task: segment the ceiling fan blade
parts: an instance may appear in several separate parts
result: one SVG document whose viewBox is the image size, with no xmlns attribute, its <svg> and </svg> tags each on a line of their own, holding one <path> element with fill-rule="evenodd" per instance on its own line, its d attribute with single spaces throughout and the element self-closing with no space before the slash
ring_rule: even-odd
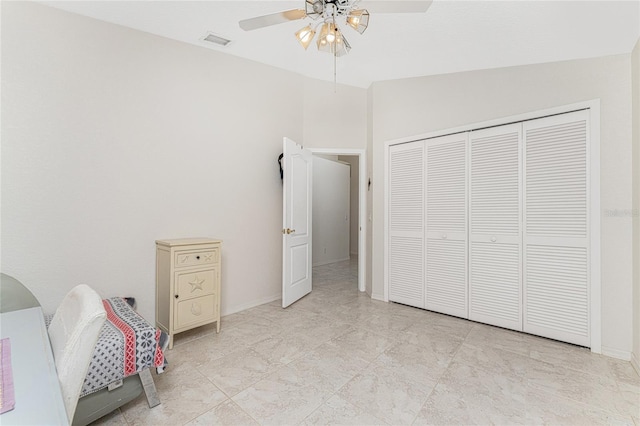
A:
<svg viewBox="0 0 640 426">
<path fill-rule="evenodd" d="M 301 19 L 306 17 L 306 10 L 296 9 L 289 10 L 280 12 L 261 16 L 243 20 L 238 23 L 243 30 L 248 31 L 265 27 L 282 23 Z"/>
<path fill-rule="evenodd" d="M 423 13 L 428 10 L 433 0 L 363 0 L 358 4 L 358 8 L 367 9 L 371 14 L 382 13 Z"/>
</svg>

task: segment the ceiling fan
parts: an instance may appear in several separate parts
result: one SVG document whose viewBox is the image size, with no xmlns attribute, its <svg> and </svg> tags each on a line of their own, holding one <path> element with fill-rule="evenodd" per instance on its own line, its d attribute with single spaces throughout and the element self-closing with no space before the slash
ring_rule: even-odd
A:
<svg viewBox="0 0 640 426">
<path fill-rule="evenodd" d="M 344 23 L 362 34 L 369 25 L 370 10 L 376 13 L 416 13 L 425 12 L 431 4 L 431 0 L 308 0 L 304 0 L 304 9 L 293 9 L 243 20 L 238 23 L 245 32 L 291 21 L 309 18 L 317 23 L 310 23 L 295 33 L 296 38 L 306 50 L 320 28 L 317 43 L 318 50 L 331 53 L 335 56 L 341 56 L 349 52 L 351 48 L 339 27 L 337 23 Z"/>
</svg>

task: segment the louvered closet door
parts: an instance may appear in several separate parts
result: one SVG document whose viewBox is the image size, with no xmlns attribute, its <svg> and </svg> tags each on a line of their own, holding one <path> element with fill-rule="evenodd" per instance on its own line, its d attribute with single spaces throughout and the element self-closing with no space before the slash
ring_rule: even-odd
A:
<svg viewBox="0 0 640 426">
<path fill-rule="evenodd" d="M 525 184 L 524 277 L 524 331 L 584 346 L 590 346 L 589 319 L 589 248 L 588 244 L 589 214 L 589 188 L 588 111 L 581 111 L 530 121 L 524 123 L 525 156 L 524 168 Z"/>
<path fill-rule="evenodd" d="M 522 330 L 521 263 L 521 123 L 470 132 L 470 236 L 469 255 L 470 259 L 469 288 L 469 319 L 516 330 Z"/>
<path fill-rule="evenodd" d="M 424 308 L 424 275 L 423 271 L 424 257 L 424 145 L 422 141 L 405 144 L 390 146 L 389 151 L 388 225 L 389 229 L 388 262 L 388 282 L 389 300 L 417 307 Z"/>
<path fill-rule="evenodd" d="M 426 247 L 425 270 L 425 308 L 431 310 L 461 317 L 468 318 L 467 297 L 467 157 L 468 133 L 463 133 L 425 140 L 426 154 Z"/>
</svg>

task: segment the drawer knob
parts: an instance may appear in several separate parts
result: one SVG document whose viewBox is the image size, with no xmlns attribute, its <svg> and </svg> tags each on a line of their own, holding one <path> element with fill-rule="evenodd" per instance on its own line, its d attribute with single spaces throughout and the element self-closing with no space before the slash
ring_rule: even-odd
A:
<svg viewBox="0 0 640 426">
<path fill-rule="evenodd" d="M 491 237 L 491 242 L 496 242 L 497 240 L 498 239 L 494 236 Z"/>
<path fill-rule="evenodd" d="M 196 259 L 199 260 L 200 258 L 199 254 L 197 257 L 196 255 Z"/>
<path fill-rule="evenodd" d="M 176 299 L 180 298 L 179 297 L 178 293 L 177 295 L 176 293 L 174 297 L 176 298 L 174 299 Z"/>
</svg>

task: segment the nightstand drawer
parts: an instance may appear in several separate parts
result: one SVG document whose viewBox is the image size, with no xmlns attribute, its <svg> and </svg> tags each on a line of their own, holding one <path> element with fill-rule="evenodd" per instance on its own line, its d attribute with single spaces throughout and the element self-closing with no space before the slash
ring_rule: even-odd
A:
<svg viewBox="0 0 640 426">
<path fill-rule="evenodd" d="M 174 320 L 176 329 L 180 329 L 198 324 L 211 322 L 211 320 L 215 318 L 215 295 L 209 295 L 197 298 L 177 302 L 177 308 Z"/>
<path fill-rule="evenodd" d="M 176 294 L 179 296 L 177 301 L 189 299 L 214 293 L 216 286 L 216 281 L 217 277 L 215 268 L 194 272 L 176 272 Z"/>
<path fill-rule="evenodd" d="M 203 265 L 209 265 L 217 263 L 219 258 L 219 249 L 210 249 L 208 250 L 175 251 L 174 267 L 185 267 Z"/>
<path fill-rule="evenodd" d="M 176 251 L 175 255 L 174 264 L 176 268 L 181 268 L 187 266 L 212 265 L 218 262 L 218 249 L 212 249 L 208 250 L 200 250 L 180 251 Z"/>
</svg>

